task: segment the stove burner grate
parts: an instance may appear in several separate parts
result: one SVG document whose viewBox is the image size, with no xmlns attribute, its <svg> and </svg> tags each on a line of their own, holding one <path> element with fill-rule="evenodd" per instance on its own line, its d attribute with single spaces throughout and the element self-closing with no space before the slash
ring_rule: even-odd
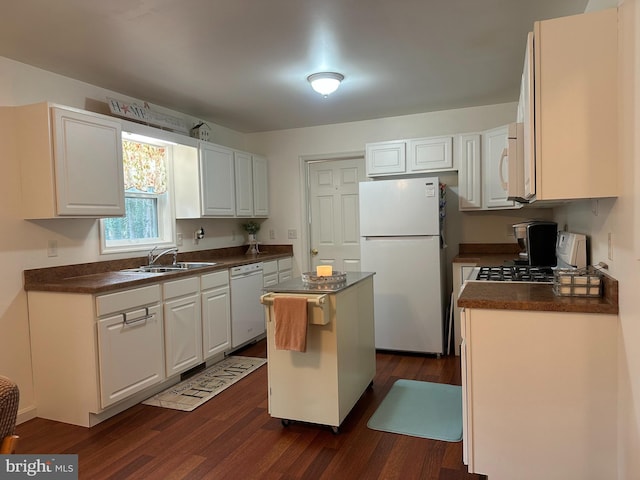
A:
<svg viewBox="0 0 640 480">
<path fill-rule="evenodd" d="M 494 281 L 515 282 L 554 283 L 553 270 L 549 267 L 538 267 L 530 266 L 517 265 L 513 266 L 480 267 L 476 280 Z"/>
</svg>

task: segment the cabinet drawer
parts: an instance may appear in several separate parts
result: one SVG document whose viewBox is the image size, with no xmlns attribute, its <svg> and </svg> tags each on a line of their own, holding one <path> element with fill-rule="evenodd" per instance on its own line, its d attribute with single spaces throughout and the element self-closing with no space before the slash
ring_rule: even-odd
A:
<svg viewBox="0 0 640 480">
<path fill-rule="evenodd" d="M 266 276 L 275 273 L 277 273 L 278 269 L 278 263 L 277 259 L 272 261 L 264 262 L 263 265 L 263 274 Z"/>
<path fill-rule="evenodd" d="M 279 259 L 278 262 L 278 269 L 281 273 L 284 270 L 291 270 L 292 268 L 292 257 L 286 257 L 288 258 Z"/>
<path fill-rule="evenodd" d="M 164 300 L 168 299 L 191 294 L 199 292 L 200 283 L 199 282 L 199 277 L 193 277 L 187 278 L 164 283 Z"/>
<path fill-rule="evenodd" d="M 224 287 L 229 285 L 229 279 L 228 270 L 222 270 L 214 273 L 206 274 L 201 276 L 201 289 L 202 291 L 214 288 Z"/>
<path fill-rule="evenodd" d="M 97 316 L 100 317 L 114 313 L 156 303 L 161 300 L 160 284 L 153 285 L 110 294 L 102 295 L 96 297 L 96 308 Z"/>
</svg>

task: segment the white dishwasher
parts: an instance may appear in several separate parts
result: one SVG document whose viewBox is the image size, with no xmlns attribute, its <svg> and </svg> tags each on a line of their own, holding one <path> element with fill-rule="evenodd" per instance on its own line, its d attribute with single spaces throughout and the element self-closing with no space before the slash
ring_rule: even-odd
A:
<svg viewBox="0 0 640 480">
<path fill-rule="evenodd" d="M 231 290 L 231 347 L 235 348 L 266 333 L 264 308 L 260 302 L 260 298 L 263 292 L 263 262 L 248 264 L 235 267 L 229 269 Z"/>
</svg>

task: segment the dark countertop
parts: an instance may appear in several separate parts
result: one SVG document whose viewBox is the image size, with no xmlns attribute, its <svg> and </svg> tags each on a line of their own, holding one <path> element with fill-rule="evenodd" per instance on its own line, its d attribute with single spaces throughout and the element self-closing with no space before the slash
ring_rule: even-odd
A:
<svg viewBox="0 0 640 480">
<path fill-rule="evenodd" d="M 339 284 L 329 284 L 320 286 L 308 285 L 303 282 L 301 277 L 291 279 L 275 285 L 263 288 L 263 291 L 277 293 L 337 293 L 348 288 L 369 277 L 375 274 L 372 272 L 347 272 L 346 282 Z"/>
<path fill-rule="evenodd" d="M 291 245 L 262 245 L 264 252 L 257 255 L 246 255 L 247 246 L 233 247 L 200 251 L 179 253 L 177 261 L 188 261 L 215 262 L 216 265 L 194 269 L 162 273 L 122 272 L 121 270 L 138 267 L 147 263 L 147 257 L 140 257 L 109 261 L 35 269 L 24 271 L 24 290 L 29 291 L 41 291 L 94 294 L 147 285 L 185 277 L 229 269 L 235 266 L 293 256 L 293 249 Z"/>
<path fill-rule="evenodd" d="M 457 301 L 457 306 L 466 308 L 522 310 L 568 312 L 610 314 L 618 315 L 618 281 L 606 275 L 603 279 L 604 287 L 604 296 L 596 298 L 560 296 L 554 295 L 552 284 L 490 282 L 467 282 L 464 286 Z"/>
<path fill-rule="evenodd" d="M 558 296 L 554 294 L 552 284 L 546 284 L 491 282 L 466 282 L 457 300 L 458 307 L 470 308 L 570 312 L 610 314 L 618 314 L 618 281 L 604 273 L 603 280 L 603 296 L 598 298 Z M 472 263 L 483 266 L 498 266 L 517 258 L 521 248 L 515 243 L 510 244 L 459 244 L 459 254 L 453 259 L 453 263 Z"/>
</svg>

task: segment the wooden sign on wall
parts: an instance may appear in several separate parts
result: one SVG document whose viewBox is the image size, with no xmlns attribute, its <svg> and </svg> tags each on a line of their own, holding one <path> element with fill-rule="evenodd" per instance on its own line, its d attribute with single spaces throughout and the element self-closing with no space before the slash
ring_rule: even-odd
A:
<svg viewBox="0 0 640 480">
<path fill-rule="evenodd" d="M 151 125 L 161 127 L 188 134 L 190 130 L 186 121 L 187 120 L 153 111 L 146 107 L 141 106 L 134 103 L 126 102 L 107 97 L 107 101 L 111 112 L 114 115 L 142 122 Z"/>
</svg>

